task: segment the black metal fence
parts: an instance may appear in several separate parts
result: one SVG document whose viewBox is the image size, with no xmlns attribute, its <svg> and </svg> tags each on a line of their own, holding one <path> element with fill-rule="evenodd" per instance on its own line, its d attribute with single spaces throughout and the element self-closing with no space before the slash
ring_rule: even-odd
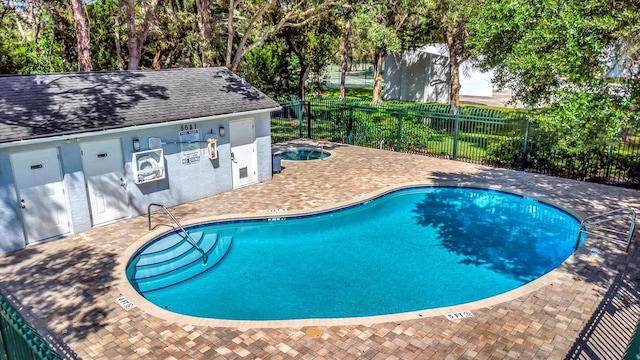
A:
<svg viewBox="0 0 640 360">
<path fill-rule="evenodd" d="M 599 182 L 622 186 L 640 187 L 640 129 L 628 129 L 618 142 L 596 151 L 582 152 L 569 151 L 559 146 L 554 134 L 542 130 L 528 118 L 526 111 L 505 111 L 493 109 L 462 107 L 456 112 L 451 112 L 447 104 L 422 104 L 398 102 L 386 102 L 380 105 L 361 100 L 342 100 L 314 98 L 305 101 L 294 101 L 282 103 L 282 110 L 272 113 L 271 126 L 272 141 L 276 143 L 301 138 L 322 140 L 464 161 L 576 179 Z"/>
</svg>

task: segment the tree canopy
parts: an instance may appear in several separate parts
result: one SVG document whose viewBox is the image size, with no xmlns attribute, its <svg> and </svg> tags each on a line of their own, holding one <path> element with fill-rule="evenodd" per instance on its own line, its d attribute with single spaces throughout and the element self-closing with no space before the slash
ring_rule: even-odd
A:
<svg viewBox="0 0 640 360">
<path fill-rule="evenodd" d="M 371 63 L 375 71 L 373 100 L 381 99 L 382 65 L 385 55 L 435 42 L 447 43 L 451 62 L 451 105 L 457 106 L 458 90 L 457 70 L 463 61 L 476 58 L 483 67 L 495 69 L 495 83 L 497 87 L 513 89 L 516 99 L 532 107 L 566 104 L 576 93 L 585 92 L 591 96 L 618 96 L 606 75 L 616 63 L 620 78 L 615 88 L 627 96 L 596 102 L 602 106 L 627 106 L 638 103 L 640 76 L 640 21 L 638 1 L 579 0 L 535 2 L 520 0 L 439 0 L 362 2 L 353 0 L 299 0 L 280 2 L 269 0 L 96 0 L 83 2 L 76 0 L 7 0 L 0 3 L 0 72 L 12 74 L 97 70 L 215 66 L 224 66 L 244 76 L 270 94 L 279 95 L 297 93 L 300 97 L 308 84 L 321 82 L 321 75 L 329 64 L 343 64 L 343 71 L 347 70 L 346 61 L 355 58 Z"/>
</svg>

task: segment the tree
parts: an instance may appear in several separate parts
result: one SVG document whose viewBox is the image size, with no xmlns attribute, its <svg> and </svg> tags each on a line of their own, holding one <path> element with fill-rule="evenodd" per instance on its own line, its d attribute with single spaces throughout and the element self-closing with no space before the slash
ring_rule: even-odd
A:
<svg viewBox="0 0 640 360">
<path fill-rule="evenodd" d="M 210 4 L 209 0 L 196 0 L 198 25 L 202 38 L 202 49 L 203 47 L 202 56 L 202 64 L 204 67 L 208 67 L 212 65 L 212 51 L 211 49 L 212 33 L 210 14 Z"/>
<path fill-rule="evenodd" d="M 150 28 L 157 6 L 161 0 L 151 0 L 143 2 L 140 7 L 143 18 L 140 28 L 136 26 L 136 0 L 124 0 L 126 8 L 127 32 L 127 44 L 129 57 L 128 64 L 128 70 L 134 70 L 138 69 L 141 60 L 143 48 L 149 34 Z"/>
<path fill-rule="evenodd" d="M 102 0 L 89 2 L 85 4 L 87 20 L 91 27 L 90 31 L 91 37 L 90 43 L 91 55 L 91 59 L 93 70 L 113 70 L 115 69 L 124 70 L 124 64 L 120 47 L 120 35 L 125 33 L 126 29 L 120 23 L 120 13 L 121 1 L 117 0 Z"/>
<path fill-rule="evenodd" d="M 289 2 L 278 2 L 274 0 L 267 0 L 259 4 L 248 3 L 241 0 L 230 0 L 227 15 L 227 34 L 226 65 L 229 69 L 235 72 L 244 56 L 252 50 L 263 43 L 270 37 L 287 27 L 294 28 L 304 26 L 330 10 L 337 4 L 332 0 L 323 0 L 318 3 L 311 3 L 305 0 L 297 0 Z M 236 35 L 240 37 L 235 47 Z M 242 14 L 237 17 L 236 12 Z"/>
<path fill-rule="evenodd" d="M 285 41 L 287 51 L 294 55 L 296 60 L 298 71 L 297 82 L 297 93 L 298 97 L 303 98 L 307 79 L 311 72 L 320 73 L 328 66 L 335 53 L 338 39 L 339 29 L 336 25 L 335 19 L 331 14 L 327 14 L 326 16 L 318 19 L 302 27 L 288 27 L 283 30 L 281 36 Z"/>
<path fill-rule="evenodd" d="M 442 38 L 447 46 L 449 55 L 450 91 L 450 105 L 453 110 L 459 107 L 460 91 L 460 66 L 471 57 L 471 53 L 466 43 L 468 32 L 466 26 L 469 19 L 473 18 L 479 6 L 479 0 L 436 0 L 433 7 L 427 9 L 427 16 L 430 16 L 439 26 Z"/>
<path fill-rule="evenodd" d="M 79 71 L 84 72 L 92 71 L 91 54 L 90 47 L 89 32 L 86 21 L 85 15 L 84 0 L 71 0 L 71 4 L 73 13 L 77 41 L 78 53 L 78 61 Z"/>
<path fill-rule="evenodd" d="M 252 51 L 246 55 L 245 60 L 246 65 L 239 70 L 239 74 L 246 79 L 254 86 L 273 98 L 286 98 L 296 92 L 298 83 L 296 74 L 299 69 L 296 59 L 287 49 L 283 39 L 278 37 L 274 37 Z"/>
<path fill-rule="evenodd" d="M 637 12 L 630 3 L 595 0 L 588 3 L 576 0 L 549 2 L 530 2 L 522 0 L 491 0 L 484 3 L 478 16 L 469 25 L 470 41 L 475 53 L 483 56 L 482 64 L 486 68 L 495 68 L 495 83 L 501 87 L 513 87 L 516 98 L 533 107 L 554 102 L 565 84 L 573 84 L 576 88 L 599 87 L 604 85 L 603 78 L 608 69 L 608 56 L 621 40 L 619 33 L 639 24 Z"/>
<path fill-rule="evenodd" d="M 382 66 L 384 58 L 387 54 L 401 50 L 401 42 L 399 36 L 403 27 L 415 4 L 410 5 L 408 1 L 402 0 L 403 1 L 391 2 L 369 3 L 361 5 L 358 9 L 354 20 L 359 39 L 359 45 L 368 48 L 370 53 L 374 53 L 374 84 L 372 98 L 372 102 L 380 102 L 382 99 L 381 95 L 382 91 Z"/>
<path fill-rule="evenodd" d="M 351 21 L 355 11 L 355 5 L 349 2 L 342 4 L 341 8 L 344 21 L 344 30 L 342 46 L 341 53 L 342 57 L 341 68 L 341 72 L 339 90 L 339 99 L 343 100 L 345 97 L 346 75 L 348 70 L 348 63 L 350 43 L 351 27 Z"/>
<path fill-rule="evenodd" d="M 539 108 L 533 115 L 536 122 L 554 138 L 550 143 L 556 153 L 562 154 L 564 160 L 584 173 L 591 163 L 606 160 L 609 147 L 627 140 L 626 129 L 638 127 L 640 115 L 634 108 L 638 103 L 639 85 L 636 68 L 628 68 L 620 74 L 627 78 L 619 84 L 611 85 L 605 76 L 611 68 L 610 58 L 627 58 L 632 65 L 635 60 L 634 46 L 629 43 L 640 27 L 640 18 L 634 2 L 595 0 L 588 3 L 576 0 L 541 2 L 531 2 L 523 0 L 489 0 L 482 5 L 478 17 L 469 22 L 469 42 L 476 54 L 484 56 L 481 62 L 485 68 L 495 68 L 494 82 L 501 87 L 508 87 L 514 90 L 514 98 L 533 108 Z"/>
<path fill-rule="evenodd" d="M 7 52 L 1 57 L 6 58 L 7 64 L 11 64 L 7 70 L 13 73 L 32 73 L 72 71 L 77 69 L 77 48 L 75 38 L 67 29 L 72 28 L 73 18 L 69 2 L 62 0 L 53 0 L 49 1 L 35 0 L 16 2 L 10 0 L 2 3 L 2 24 L 9 26 L 1 32 L 0 40 L 9 42 L 2 45 L 8 47 Z"/>
<path fill-rule="evenodd" d="M 122 56 L 121 44 L 120 33 L 120 18 L 122 10 L 122 0 L 117 0 L 118 2 L 117 8 L 115 12 L 114 21 L 114 41 L 116 49 L 116 54 L 118 66 L 119 71 L 124 69 L 124 62 Z"/>
</svg>

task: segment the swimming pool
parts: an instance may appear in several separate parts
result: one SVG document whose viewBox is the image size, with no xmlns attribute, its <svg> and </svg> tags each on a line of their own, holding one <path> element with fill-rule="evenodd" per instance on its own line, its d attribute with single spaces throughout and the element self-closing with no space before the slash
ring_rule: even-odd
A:
<svg viewBox="0 0 640 360">
<path fill-rule="evenodd" d="M 133 281 L 140 256 L 133 257 L 127 268 L 130 281 L 143 296 L 157 306 L 175 313 L 207 318 L 242 320 L 312 319 L 358 317 L 400 313 L 462 304 L 486 298 L 518 288 L 556 268 L 573 252 L 579 223 L 575 217 L 560 209 L 527 197 L 486 189 L 451 187 L 417 187 L 398 190 L 347 208 L 314 215 L 233 221 L 190 227 L 189 231 L 214 254 L 206 267 L 195 261 L 194 268 L 205 271 L 186 281 L 168 281 L 161 276 L 147 276 Z M 137 253 L 162 248 L 159 244 L 177 234 L 169 234 L 143 247 Z"/>
<path fill-rule="evenodd" d="M 283 160 L 303 161 L 304 160 L 321 160 L 329 157 L 331 154 L 325 150 L 321 148 L 307 147 L 297 147 L 295 148 L 290 148 L 283 151 L 281 155 Z"/>
</svg>

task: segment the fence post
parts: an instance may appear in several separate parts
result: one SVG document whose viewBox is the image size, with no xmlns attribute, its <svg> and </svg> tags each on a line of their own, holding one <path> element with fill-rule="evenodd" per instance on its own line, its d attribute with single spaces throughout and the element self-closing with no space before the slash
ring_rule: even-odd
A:
<svg viewBox="0 0 640 360">
<path fill-rule="evenodd" d="M 613 144 L 610 144 L 607 158 L 606 165 L 606 173 L 605 177 L 607 180 L 608 181 L 610 176 L 612 161 L 612 157 L 614 148 Z"/>
<path fill-rule="evenodd" d="M 299 131 L 299 137 L 302 138 L 303 120 L 303 115 L 304 117 L 303 110 L 304 100 L 299 100 L 298 105 L 298 111 Z"/>
<path fill-rule="evenodd" d="M 349 115 L 347 121 L 347 144 L 352 145 L 353 145 L 353 120 L 354 122 L 353 113 L 353 105 L 349 105 Z"/>
<path fill-rule="evenodd" d="M 524 134 L 522 158 L 520 168 L 521 172 L 525 170 L 527 165 L 528 149 L 528 141 L 530 126 L 530 122 L 528 117 L 527 116 L 525 127 L 525 134 Z"/>
<path fill-rule="evenodd" d="M 311 112 L 311 102 L 307 100 L 307 138 L 310 139 L 312 138 L 312 126 L 311 121 L 312 123 Z"/>
<path fill-rule="evenodd" d="M 452 111 L 454 115 L 455 126 L 454 131 L 454 135 L 453 152 L 452 157 L 454 160 L 457 158 L 458 150 L 459 131 L 460 129 L 460 108 L 455 106 L 452 110 Z"/>
<path fill-rule="evenodd" d="M 402 136 L 402 112 L 398 110 L 397 117 L 397 132 L 396 149 L 394 149 L 398 152 L 400 152 L 401 148 Z"/>
</svg>

